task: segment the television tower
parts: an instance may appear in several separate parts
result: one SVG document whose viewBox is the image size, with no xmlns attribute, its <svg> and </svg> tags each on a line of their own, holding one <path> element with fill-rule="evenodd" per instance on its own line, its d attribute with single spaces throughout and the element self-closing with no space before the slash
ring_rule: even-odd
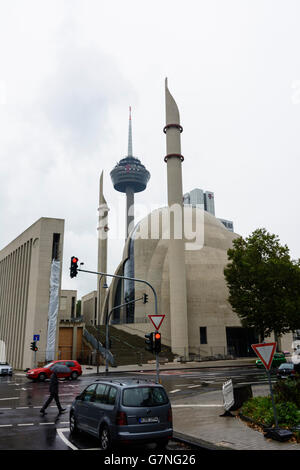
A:
<svg viewBox="0 0 300 470">
<path fill-rule="evenodd" d="M 110 173 L 110 174 L 114 188 L 118 191 L 126 194 L 126 240 L 131 230 L 134 228 L 134 193 L 144 191 L 150 178 L 150 173 L 140 161 L 140 160 L 133 156 L 132 145 L 132 130 L 131 107 L 129 109 L 129 121 L 128 144 L 128 155 L 119 162 Z"/>
</svg>

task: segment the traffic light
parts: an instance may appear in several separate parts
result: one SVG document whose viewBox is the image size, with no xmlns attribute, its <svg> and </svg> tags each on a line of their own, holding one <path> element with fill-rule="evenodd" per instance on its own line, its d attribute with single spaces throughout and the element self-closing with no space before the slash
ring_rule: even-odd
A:
<svg viewBox="0 0 300 470">
<path fill-rule="evenodd" d="M 78 258 L 74 256 L 71 257 L 70 275 L 71 278 L 76 277 L 78 272 Z"/>
<path fill-rule="evenodd" d="M 31 342 L 31 346 L 30 349 L 34 351 L 37 351 L 38 349 L 36 345 L 36 341 L 32 341 L 34 342 Z"/>
<path fill-rule="evenodd" d="M 154 349 L 155 353 L 159 353 L 161 350 L 161 334 L 159 332 L 155 332 L 154 336 L 155 340 L 154 345 Z"/>
<path fill-rule="evenodd" d="M 143 297 L 143 302 L 145 305 L 148 301 L 148 294 L 145 294 L 144 292 Z"/>
<path fill-rule="evenodd" d="M 154 348 L 153 339 L 153 334 L 155 333 L 147 333 L 149 334 L 145 334 L 145 344 L 146 342 L 145 349 L 148 351 L 153 352 L 153 346 Z"/>
</svg>

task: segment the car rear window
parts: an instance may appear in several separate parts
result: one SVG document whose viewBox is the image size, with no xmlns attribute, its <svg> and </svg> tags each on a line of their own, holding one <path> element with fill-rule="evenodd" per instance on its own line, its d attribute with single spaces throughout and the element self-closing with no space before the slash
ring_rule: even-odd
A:
<svg viewBox="0 0 300 470">
<path fill-rule="evenodd" d="M 292 369 L 294 368 L 294 364 L 290 363 L 284 363 L 286 364 L 281 364 L 279 367 L 279 369 Z"/>
<path fill-rule="evenodd" d="M 123 394 L 123 406 L 134 407 L 148 407 L 162 405 L 167 404 L 169 400 L 166 393 L 163 388 L 159 387 L 131 387 L 133 388 L 124 389 Z"/>
</svg>

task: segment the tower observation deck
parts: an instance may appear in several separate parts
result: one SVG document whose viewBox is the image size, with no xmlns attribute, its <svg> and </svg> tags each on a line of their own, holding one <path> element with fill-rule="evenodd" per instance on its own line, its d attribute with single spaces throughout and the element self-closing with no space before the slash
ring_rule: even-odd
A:
<svg viewBox="0 0 300 470">
<path fill-rule="evenodd" d="M 131 109 L 130 107 L 129 118 L 128 150 L 127 156 L 119 161 L 119 162 L 113 169 L 110 174 L 114 188 L 115 189 L 120 192 L 126 193 L 126 238 L 131 230 L 133 229 L 134 223 L 134 193 L 141 192 L 145 190 L 150 177 L 150 173 L 141 162 L 140 160 L 132 155 L 132 132 Z"/>
</svg>

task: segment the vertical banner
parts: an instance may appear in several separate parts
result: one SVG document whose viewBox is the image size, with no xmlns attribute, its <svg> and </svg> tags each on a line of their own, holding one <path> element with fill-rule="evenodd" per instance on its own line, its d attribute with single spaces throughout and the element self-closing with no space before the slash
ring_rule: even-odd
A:
<svg viewBox="0 0 300 470">
<path fill-rule="evenodd" d="M 51 265 L 50 284 L 50 293 L 48 315 L 47 341 L 46 350 L 46 361 L 51 361 L 55 359 L 55 351 L 56 331 L 56 327 L 58 314 L 59 302 L 60 273 L 60 261 L 53 260 Z"/>
<path fill-rule="evenodd" d="M 5 342 L 2 340 L 0 340 L 0 363 L 5 363 L 6 361 L 6 353 Z"/>
</svg>

